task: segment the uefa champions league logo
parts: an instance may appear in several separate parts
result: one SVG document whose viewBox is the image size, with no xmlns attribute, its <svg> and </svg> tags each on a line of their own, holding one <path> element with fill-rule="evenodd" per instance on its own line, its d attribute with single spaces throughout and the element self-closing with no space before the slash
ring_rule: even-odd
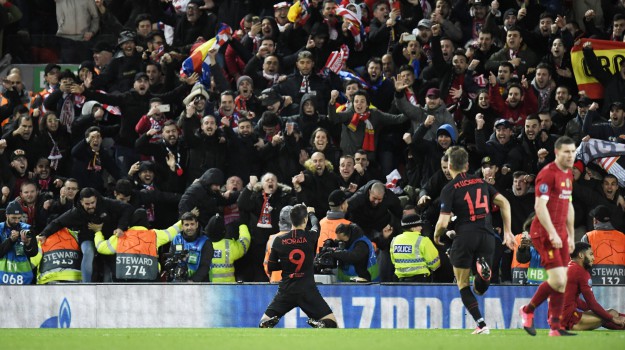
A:
<svg viewBox="0 0 625 350">
<path fill-rule="evenodd" d="M 65 297 L 60 306 L 58 316 L 51 317 L 46 320 L 41 324 L 40 328 L 70 328 L 71 320 L 71 311 L 69 303 Z"/>
</svg>

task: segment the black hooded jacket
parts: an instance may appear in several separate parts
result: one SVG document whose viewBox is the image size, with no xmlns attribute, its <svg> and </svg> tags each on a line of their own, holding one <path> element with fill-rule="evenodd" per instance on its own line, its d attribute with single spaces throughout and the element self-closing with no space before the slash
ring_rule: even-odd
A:
<svg viewBox="0 0 625 350">
<path fill-rule="evenodd" d="M 227 200 L 222 196 L 220 192 L 211 190 L 211 185 L 216 184 L 221 186 L 225 183 L 224 174 L 219 168 L 210 168 L 197 181 L 187 188 L 181 199 L 178 207 L 180 215 L 190 211 L 197 206 L 200 213 L 198 220 L 202 228 L 206 226 L 210 218 L 221 211 L 220 207 L 231 204 L 231 200 Z"/>
<path fill-rule="evenodd" d="M 103 224 L 102 231 L 107 240 L 113 234 L 114 230 L 118 228 L 124 231 L 128 229 L 133 212 L 132 206 L 123 202 L 113 199 L 106 198 L 98 195 L 95 211 L 92 215 L 86 212 L 82 205 L 78 204 L 73 208 L 51 221 L 40 234 L 45 237 L 48 237 L 61 229 L 66 227 L 70 229 L 79 231 L 79 240 L 81 244 L 84 241 L 92 241 L 94 238 L 94 232 L 88 229 L 88 223 Z"/>
</svg>

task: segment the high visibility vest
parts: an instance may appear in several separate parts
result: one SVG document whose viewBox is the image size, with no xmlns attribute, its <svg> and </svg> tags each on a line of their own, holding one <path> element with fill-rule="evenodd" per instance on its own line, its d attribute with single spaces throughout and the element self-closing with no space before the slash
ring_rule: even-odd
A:
<svg viewBox="0 0 625 350">
<path fill-rule="evenodd" d="M 516 245 L 513 253 L 513 257 L 511 266 L 512 276 L 512 282 L 515 284 L 539 284 L 546 280 L 547 276 L 545 268 L 542 266 L 540 256 L 534 247 L 530 245 L 530 262 L 521 264 L 517 260 L 517 255 L 518 247 L 520 244 L 522 235 L 520 234 L 515 236 Z"/>
<path fill-rule="evenodd" d="M 522 234 L 515 235 L 515 241 L 516 243 L 513 252 L 512 262 L 511 264 L 512 280 L 513 284 L 520 284 L 522 285 L 527 283 L 527 271 L 529 266 L 529 262 L 525 263 L 519 263 L 517 260 L 517 252 L 521 242 Z"/>
<path fill-rule="evenodd" d="M 395 275 L 399 278 L 411 277 L 417 275 L 430 275 L 432 271 L 437 269 L 440 265 L 440 260 L 437 249 L 429 238 L 421 235 L 420 232 L 412 231 L 408 231 L 399 235 L 392 240 L 390 249 L 391 255 L 391 260 L 395 267 Z"/>
<path fill-rule="evenodd" d="M 282 280 L 281 274 L 282 270 L 273 271 L 269 274 L 268 266 L 268 262 L 271 251 L 271 248 L 275 239 L 279 235 L 283 234 L 287 231 L 281 231 L 277 233 L 270 235 L 266 244 L 265 257 L 263 263 L 264 268 L 265 272 L 269 278 L 271 283 L 276 283 Z"/>
<path fill-rule="evenodd" d="M 248 229 L 246 225 L 239 225 L 239 234 L 240 236 L 238 240 L 230 239 L 223 239 L 217 242 L 213 242 L 214 255 L 211 263 L 210 276 L 210 282 L 236 282 L 235 273 L 234 262 L 239 259 L 249 250 L 251 237 Z"/>
<path fill-rule="evenodd" d="M 592 282 L 594 284 L 625 285 L 625 234 L 616 230 L 594 230 L 586 234 L 588 241 L 592 248 L 595 259 L 591 270 Z"/>
<path fill-rule="evenodd" d="M 377 259 L 373 245 L 369 239 L 365 236 L 361 236 L 361 237 L 353 241 L 349 248 L 345 249 L 348 251 L 352 251 L 354 248 L 357 242 L 363 241 L 368 245 L 369 251 L 369 255 L 367 261 L 367 269 L 371 277 L 371 282 L 379 282 L 380 279 L 379 274 L 379 268 L 377 263 Z M 338 270 L 338 280 L 342 282 L 349 282 L 351 278 L 359 277 L 356 272 L 355 267 L 351 264 L 342 264 Z"/>
<path fill-rule="evenodd" d="M 64 228 L 49 236 L 46 240 L 45 243 L 39 246 L 39 250 L 41 257 L 38 263 L 38 269 L 37 284 L 45 284 L 54 281 L 71 281 L 78 282 L 82 280 L 81 265 L 82 260 L 80 247 L 78 243 L 77 233 L 66 228 Z"/>
<path fill-rule="evenodd" d="M 31 284 L 33 279 L 32 266 L 24 251 L 24 245 L 21 241 L 13 244 L 12 248 L 8 251 L 6 255 L 0 258 L 0 284 Z M 11 231 L 6 225 L 6 221 L 5 222 L 0 223 L 0 243 L 4 242 L 5 240 L 10 239 Z M 20 230 L 29 230 L 31 225 L 20 223 Z"/>
<path fill-rule="evenodd" d="M 336 228 L 339 224 L 343 224 L 347 225 L 351 224 L 351 221 L 344 219 L 335 219 L 333 220 L 326 217 L 319 221 L 320 229 L 320 235 L 318 240 L 317 249 L 316 253 L 318 253 L 323 244 L 327 239 L 336 240 Z"/>
<path fill-rule="evenodd" d="M 172 242 L 173 246 L 182 245 L 180 250 L 184 250 L 188 251 L 187 266 L 187 275 L 189 279 L 194 276 L 198 269 L 202 258 L 201 254 L 204 246 L 209 240 L 207 236 L 203 235 L 198 236 L 195 241 L 190 242 L 185 240 L 182 234 L 178 234 L 180 235 L 175 236 Z"/>
<path fill-rule="evenodd" d="M 135 230 L 131 229 L 126 231 L 122 237 L 117 241 L 116 256 L 116 279 L 122 279 L 139 280 L 154 281 L 158 276 L 159 270 L 157 248 L 157 233 L 153 230 Z"/>
<path fill-rule="evenodd" d="M 2 95 L 0 95 L 0 107 L 4 106 L 9 103 L 8 99 Z M 0 122 L 0 127 L 4 127 L 11 119 L 12 118 L 8 117 Z"/>
</svg>

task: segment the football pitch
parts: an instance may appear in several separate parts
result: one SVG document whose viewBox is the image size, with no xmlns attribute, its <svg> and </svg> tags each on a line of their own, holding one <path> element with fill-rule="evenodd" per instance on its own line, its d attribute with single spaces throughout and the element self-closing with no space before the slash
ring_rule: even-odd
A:
<svg viewBox="0 0 625 350">
<path fill-rule="evenodd" d="M 121 350 L 128 349 L 137 350 L 160 349 L 230 349 L 262 350 L 266 349 L 315 350 L 362 350 L 369 349 L 390 350 L 413 349 L 457 349 L 461 350 L 480 349 L 529 350 L 554 349 L 622 349 L 625 342 L 625 332 L 597 330 L 588 332 L 578 332 L 578 336 L 553 338 L 547 336 L 548 330 L 539 329 L 537 337 L 530 337 L 522 330 L 491 330 L 491 335 L 471 335 L 471 330 L 349 329 L 264 329 L 242 328 L 184 329 L 173 329 L 0 329 L 0 337 L 3 349 L 92 349 Z"/>
</svg>

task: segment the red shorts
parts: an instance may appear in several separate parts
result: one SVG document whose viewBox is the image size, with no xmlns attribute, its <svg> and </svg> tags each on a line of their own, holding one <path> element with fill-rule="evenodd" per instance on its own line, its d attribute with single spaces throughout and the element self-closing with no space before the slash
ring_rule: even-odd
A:
<svg viewBox="0 0 625 350">
<path fill-rule="evenodd" d="M 569 315 L 564 315 L 564 317 L 561 322 L 561 326 L 565 328 L 563 329 L 569 330 L 573 329 L 574 326 L 581 320 L 582 316 L 582 312 L 579 311 L 575 311 Z"/>
<path fill-rule="evenodd" d="M 568 244 L 568 236 L 562 239 L 563 244 L 562 248 L 557 249 L 553 247 L 547 234 L 535 237 L 532 237 L 532 243 L 539 254 L 541 258 L 541 262 L 546 270 L 559 267 L 567 267 L 570 260 Z"/>
</svg>

